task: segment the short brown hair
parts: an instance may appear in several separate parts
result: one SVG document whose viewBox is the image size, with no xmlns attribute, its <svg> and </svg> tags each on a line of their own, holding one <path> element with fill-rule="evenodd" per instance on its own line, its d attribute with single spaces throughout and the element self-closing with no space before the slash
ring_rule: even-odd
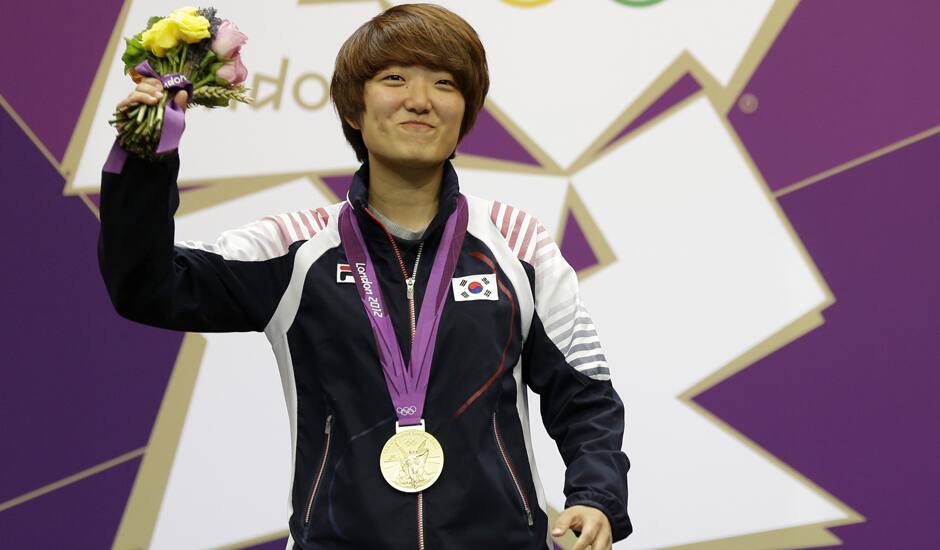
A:
<svg viewBox="0 0 940 550">
<path fill-rule="evenodd" d="M 360 131 L 349 125 L 346 119 L 359 121 L 365 109 L 363 94 L 365 82 L 381 70 L 391 65 L 421 65 L 433 70 L 446 70 L 452 74 L 465 101 L 465 110 L 458 139 L 462 140 L 474 125 L 478 112 L 482 109 L 489 85 L 488 70 L 484 48 L 475 30 L 463 19 L 445 8 L 431 4 L 402 4 L 388 9 L 361 26 L 347 39 L 338 52 L 330 89 L 330 94 L 341 121 L 343 132 L 360 162 L 367 160 L 368 152 Z"/>
</svg>

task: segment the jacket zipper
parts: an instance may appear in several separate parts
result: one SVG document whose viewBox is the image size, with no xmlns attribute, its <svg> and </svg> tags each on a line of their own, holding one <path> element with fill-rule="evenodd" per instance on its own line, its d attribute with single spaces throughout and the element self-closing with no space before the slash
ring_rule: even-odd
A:
<svg viewBox="0 0 940 550">
<path fill-rule="evenodd" d="M 324 428 L 325 440 L 323 454 L 313 483 L 311 489 L 306 508 L 304 519 L 304 525 L 309 524 L 313 504 L 325 469 L 330 448 L 333 415 L 329 414 L 326 418 Z"/>
<path fill-rule="evenodd" d="M 496 415 L 495 411 L 492 416 L 493 429 L 495 438 L 501 457 L 509 472 L 519 497 L 529 526 L 534 525 L 534 520 L 528 500 L 522 489 L 519 479 L 513 467 L 503 444 L 502 438 L 499 432 Z"/>
<path fill-rule="evenodd" d="M 386 234 L 401 269 L 406 287 L 406 296 L 409 308 L 410 332 L 411 342 L 413 343 L 416 331 L 416 313 L 414 305 L 414 291 L 417 272 L 423 249 L 424 241 L 420 242 L 418 248 L 414 266 L 410 277 L 402 256 L 394 238 L 382 222 L 367 207 L 365 211 L 383 230 Z"/>
<path fill-rule="evenodd" d="M 414 291 L 418 268 L 422 253 L 424 242 L 419 243 L 418 249 L 411 275 L 409 275 L 401 253 L 391 234 L 381 221 L 369 210 L 365 210 L 385 232 L 396 256 L 403 275 L 406 287 L 406 296 L 408 304 L 410 327 L 410 340 L 413 345 L 416 334 L 416 310 L 414 301 Z M 416 496 L 418 543 L 418 550 L 425 550 L 425 542 L 423 520 L 424 505 L 423 500 L 423 492 L 419 492 Z"/>
<path fill-rule="evenodd" d="M 414 296 L 414 287 L 424 242 L 420 242 L 411 276 L 406 278 L 406 297 L 408 301 L 410 322 L 411 338 L 411 342 L 413 346 L 416 333 L 416 312 Z M 423 514 L 424 508 L 423 491 L 418 493 L 417 498 L 418 550 L 425 550 L 425 543 L 423 521 Z"/>
<path fill-rule="evenodd" d="M 419 245 L 414 265 L 411 276 L 405 278 L 406 288 L 406 297 L 408 302 L 411 334 L 411 341 L 413 345 L 416 333 L 416 312 L 414 296 L 414 291 L 418 267 L 421 257 L 424 242 L 420 242 Z"/>
<path fill-rule="evenodd" d="M 423 492 L 419 492 L 417 495 L 417 510 L 418 532 L 418 550 L 425 550 L 425 545 L 423 523 L 423 511 L 424 507 L 423 500 Z"/>
<path fill-rule="evenodd" d="M 406 295 L 409 311 L 411 344 L 413 345 L 416 334 L 416 312 L 414 296 L 414 290 L 416 277 L 424 242 L 420 242 L 410 278 L 408 275 L 398 249 L 392 239 L 392 244 L 398 257 L 405 278 L 406 288 Z M 423 492 L 419 492 L 416 497 L 417 515 L 418 545 L 418 550 L 425 550 L 425 542 L 423 522 L 424 503 L 423 502 Z"/>
</svg>

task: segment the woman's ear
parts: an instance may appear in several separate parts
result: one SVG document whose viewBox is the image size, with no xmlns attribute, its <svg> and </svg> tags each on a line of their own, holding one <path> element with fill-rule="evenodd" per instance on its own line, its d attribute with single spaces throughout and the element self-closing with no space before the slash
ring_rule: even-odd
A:
<svg viewBox="0 0 940 550">
<path fill-rule="evenodd" d="M 351 127 L 356 130 L 362 131 L 359 123 L 348 117 L 343 117 L 344 121 Z"/>
</svg>

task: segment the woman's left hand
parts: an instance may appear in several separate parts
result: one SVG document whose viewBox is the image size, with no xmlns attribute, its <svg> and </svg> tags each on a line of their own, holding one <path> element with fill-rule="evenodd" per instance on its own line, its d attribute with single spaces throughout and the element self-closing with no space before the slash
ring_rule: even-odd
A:
<svg viewBox="0 0 940 550">
<path fill-rule="evenodd" d="M 612 530 L 609 520 L 603 512 L 595 508 L 582 505 L 576 505 L 564 510 L 557 519 L 552 530 L 552 536 L 559 537 L 563 535 L 569 530 L 581 531 L 573 550 L 612 550 Z"/>
</svg>

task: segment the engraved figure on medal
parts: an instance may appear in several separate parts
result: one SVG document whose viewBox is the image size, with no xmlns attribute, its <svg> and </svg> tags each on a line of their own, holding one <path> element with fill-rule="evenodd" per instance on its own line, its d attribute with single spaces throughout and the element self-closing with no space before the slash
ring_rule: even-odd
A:
<svg viewBox="0 0 940 550">
<path fill-rule="evenodd" d="M 381 454 L 381 471 L 388 483 L 397 489 L 406 492 L 417 492 L 423 490 L 433 484 L 440 475 L 443 465 L 443 451 L 438 441 L 425 431 L 410 431 L 398 433 L 387 441 Z"/>
<path fill-rule="evenodd" d="M 422 441 L 418 449 L 411 451 L 406 451 L 396 444 L 402 453 L 401 466 L 398 480 L 400 484 L 406 485 L 412 487 L 417 487 L 424 484 L 428 478 L 427 472 L 425 466 L 429 453 L 427 448 L 426 441 Z"/>
</svg>

